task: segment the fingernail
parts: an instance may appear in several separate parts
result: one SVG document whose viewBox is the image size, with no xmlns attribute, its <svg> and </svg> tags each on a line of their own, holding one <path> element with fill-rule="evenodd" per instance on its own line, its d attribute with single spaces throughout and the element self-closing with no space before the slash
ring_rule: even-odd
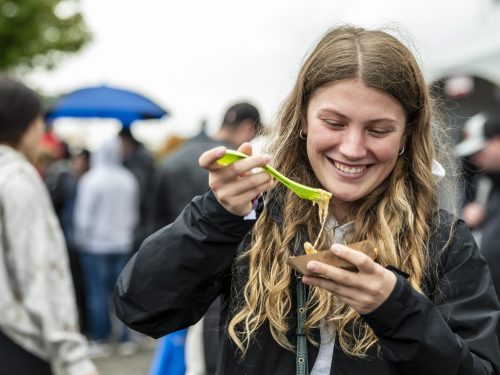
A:
<svg viewBox="0 0 500 375">
<path fill-rule="evenodd" d="M 223 146 L 219 147 L 215 150 L 215 153 L 216 157 L 220 157 L 224 156 L 226 152 L 226 148 Z"/>
<path fill-rule="evenodd" d="M 333 245 L 331 248 L 331 250 L 335 253 L 333 254 L 337 254 L 337 255 L 341 254 L 342 250 L 343 249 L 339 246 L 341 245 Z"/>
<path fill-rule="evenodd" d="M 318 264 L 316 262 L 312 261 L 310 262 L 308 262 L 307 267 L 308 270 L 314 272 L 318 270 Z"/>
<path fill-rule="evenodd" d="M 266 164 L 270 162 L 272 159 L 271 155 L 266 154 L 262 155 L 264 156 L 264 160 Z"/>
</svg>

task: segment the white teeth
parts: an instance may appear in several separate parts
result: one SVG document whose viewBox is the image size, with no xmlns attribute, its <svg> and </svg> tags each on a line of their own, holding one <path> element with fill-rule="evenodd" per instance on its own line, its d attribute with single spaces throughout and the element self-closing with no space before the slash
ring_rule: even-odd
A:
<svg viewBox="0 0 500 375">
<path fill-rule="evenodd" d="M 353 174 L 357 174 L 362 172 L 362 171 L 366 169 L 366 166 L 352 167 L 347 166 L 336 161 L 335 160 L 334 164 L 336 168 L 345 173 Z"/>
</svg>

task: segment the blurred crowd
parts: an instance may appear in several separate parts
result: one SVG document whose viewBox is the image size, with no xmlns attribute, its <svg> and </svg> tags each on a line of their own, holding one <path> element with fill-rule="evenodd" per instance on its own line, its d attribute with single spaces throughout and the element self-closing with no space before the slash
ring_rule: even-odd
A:
<svg viewBox="0 0 500 375">
<path fill-rule="evenodd" d="M 6 155 L 14 154 L 27 169 L 32 165 L 31 177 L 39 179 L 38 186 L 44 199 L 33 203 L 42 208 L 48 222 L 60 238 L 58 245 L 60 267 L 64 269 L 65 282 L 73 288 L 64 290 L 60 295 L 75 310 L 68 314 L 81 337 L 80 359 L 88 364 L 85 371 L 76 370 L 75 374 L 97 373 L 95 368 L 88 359 L 114 355 L 131 356 L 138 350 L 139 334 L 133 332 L 116 319 L 110 302 L 117 279 L 127 261 L 135 252 L 146 237 L 171 222 L 193 197 L 203 193 L 208 187 L 208 173 L 198 166 L 198 157 L 206 150 L 221 145 L 232 148 L 255 138 L 261 130 L 260 114 L 255 106 L 246 102 L 235 103 L 226 110 L 216 135 L 209 136 L 203 123 L 199 134 L 189 139 L 174 135 L 167 139 L 162 148 L 154 152 L 134 137 L 132 129 L 125 124 L 120 132 L 92 152 L 84 148 L 72 146 L 55 134 L 52 127 L 43 121 L 44 110 L 38 95 L 20 82 L 3 77 L 0 82 L 0 116 L 1 120 L 0 143 L 0 176 L 2 180 L 11 178 L 9 171 L 2 167 Z M 216 352 L 219 301 L 215 301 L 206 318 L 196 326 L 186 342 L 187 330 L 161 341 L 152 362 L 150 373 L 183 373 L 191 367 L 192 371 L 211 371 L 215 368 L 214 355 L 205 355 L 204 350 Z M 15 322 L 0 322 L 0 351 L 5 351 L 4 344 L 11 346 L 13 367 L 22 353 L 34 357 L 41 356 L 43 371 L 27 362 L 28 369 L 41 373 L 51 373 L 51 368 L 66 367 L 64 354 L 54 353 L 48 349 L 46 353 L 32 352 L 26 332 L 12 332 Z M 23 244 L 28 257 L 42 256 L 37 242 L 46 239 L 32 236 L 29 242 Z M 5 194 L 2 189 L 2 205 L 17 193 L 15 189 Z M 48 232 L 48 228 L 34 219 L 33 230 Z M 25 131 L 29 133 L 29 146 L 20 145 Z M 22 278 L 21 271 L 14 270 L 6 278 Z M 21 112 L 34 102 L 31 115 L 23 116 Z M 48 293 L 53 292 L 51 283 L 38 286 Z M 3 209 L 1 222 L 8 222 L 10 213 Z M 186 357 L 192 359 L 184 362 L 184 349 L 187 344 L 191 349 Z M 22 221 L 30 222 L 32 212 L 28 211 Z M 37 334 L 43 336 L 42 331 L 49 329 L 41 325 Z M 8 240 L 9 232 L 3 232 L 4 242 Z M 57 336 L 58 328 L 53 331 L 46 334 Z M 6 246 L 3 250 L 7 253 L 15 251 Z M 19 310 L 29 309 L 20 302 Z M 43 299 L 39 303 L 46 304 L 51 302 Z M 15 139 L 8 134 L 17 132 Z M 7 365 L 6 373 L 13 373 Z M 33 282 L 44 284 L 44 279 Z M 49 338 L 37 337 L 43 342 Z M 58 223 L 57 228 L 52 221 L 56 219 Z M 41 200 L 33 195 L 30 199 Z M 58 304 L 52 309 L 61 309 Z"/>
<path fill-rule="evenodd" d="M 150 150 L 134 136 L 133 125 L 124 126 L 118 134 L 93 151 L 69 145 L 43 122 L 43 108 L 37 94 L 19 82 L 2 77 L 0 81 L 0 199 L 2 254 L 0 258 L 0 308 L 13 313 L 0 314 L 0 350 L 12 353 L 12 359 L 22 359 L 39 374 L 49 374 L 54 366 L 60 366 L 75 374 L 98 374 L 90 358 L 118 355 L 131 356 L 137 351 L 139 334 L 131 331 L 116 319 L 110 302 L 116 282 L 126 263 L 147 236 L 171 223 L 194 196 L 202 194 L 208 187 L 207 172 L 198 166 L 198 158 L 204 151 L 220 145 L 235 149 L 244 142 L 252 141 L 259 150 L 264 132 L 258 108 L 247 102 L 234 103 L 227 108 L 216 134 L 208 135 L 204 124 L 197 135 L 188 139 L 175 135 L 167 139 L 159 150 Z M 500 290 L 500 116 L 493 111 L 482 111 L 480 107 L 463 125 L 455 150 L 461 163 L 464 188 L 459 197 L 460 215 L 472 230 L 482 253 L 489 263 L 498 295 Z M 161 338 L 151 362 L 150 374 L 214 374 L 217 355 L 220 300 L 215 300 L 205 317 L 192 328 Z M 19 246 L 22 256 L 13 254 L 15 246 Z"/>
</svg>

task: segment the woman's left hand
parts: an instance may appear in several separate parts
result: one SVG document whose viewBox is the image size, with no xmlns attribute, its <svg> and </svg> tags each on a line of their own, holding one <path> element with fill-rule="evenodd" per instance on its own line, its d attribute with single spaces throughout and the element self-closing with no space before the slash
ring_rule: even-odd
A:
<svg viewBox="0 0 500 375">
<path fill-rule="evenodd" d="M 358 268 L 358 272 L 352 272 L 320 262 L 314 261 L 310 261 L 307 265 L 307 269 L 319 276 L 303 276 L 302 280 L 305 284 L 318 286 L 329 291 L 337 296 L 344 302 L 350 306 L 360 314 L 367 314 L 373 311 L 381 305 L 388 297 L 394 288 L 396 283 L 396 277 L 394 273 L 381 266 L 366 255 L 358 251 L 351 249 L 346 246 L 335 244 L 330 250 L 336 255 L 348 261 Z"/>
</svg>

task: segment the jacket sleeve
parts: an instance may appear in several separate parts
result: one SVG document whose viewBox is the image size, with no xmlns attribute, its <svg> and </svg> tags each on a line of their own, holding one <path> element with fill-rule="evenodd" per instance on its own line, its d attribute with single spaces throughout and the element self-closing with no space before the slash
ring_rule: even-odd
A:
<svg viewBox="0 0 500 375">
<path fill-rule="evenodd" d="M 488 266 L 480 255 L 472 236 L 463 222 L 459 221 L 455 230 L 452 244 L 442 259 L 443 272 L 437 281 L 437 292 L 432 300 L 414 290 L 404 278 L 399 276 L 394 290 L 387 300 L 377 309 L 371 313 L 363 316 L 379 339 L 383 356 L 400 374 L 458 375 L 500 374 L 500 351 L 496 333 L 500 310 L 492 284 Z"/>
<path fill-rule="evenodd" d="M 126 324 L 136 330 L 156 338 L 196 323 L 204 314 L 212 302 L 222 291 L 225 278 L 230 271 L 230 267 L 239 244 L 252 227 L 254 220 L 246 220 L 227 211 L 219 204 L 212 192 L 208 191 L 205 195 L 194 198 L 173 223 L 151 235 L 144 241 L 136 255 L 129 261 L 119 278 L 115 291 L 114 299 L 117 316 Z"/>
<path fill-rule="evenodd" d="M 86 339 L 80 334 L 77 319 L 77 314 L 72 282 L 63 235 L 47 194 L 41 181 L 35 181 L 22 170 L 18 175 L 11 179 L 5 188 L 7 198 L 4 204 L 6 238 L 9 245 L 8 257 L 12 273 L 12 293 L 14 297 L 9 309 L 3 310 L 4 318 L 14 326 L 6 328 L 16 332 L 22 332 L 24 337 L 31 339 L 40 334 L 36 341 L 37 345 L 43 347 L 50 360 L 58 362 L 62 365 L 66 374 L 89 374 L 95 370 L 93 363 L 89 360 Z M 1 297 L 5 299 L 12 297 L 5 295 Z"/>
</svg>

